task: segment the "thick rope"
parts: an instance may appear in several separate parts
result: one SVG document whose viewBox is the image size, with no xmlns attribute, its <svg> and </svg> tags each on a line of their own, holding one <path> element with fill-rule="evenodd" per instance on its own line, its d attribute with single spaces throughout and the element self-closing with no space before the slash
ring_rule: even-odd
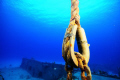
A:
<svg viewBox="0 0 120 80">
<path fill-rule="evenodd" d="M 77 0 L 71 0 L 71 17 L 70 21 L 71 23 L 74 19 L 75 21 L 75 25 L 76 23 L 79 27 L 80 26 L 80 22 L 79 9 L 78 4 L 79 6 L 79 1 Z"/>
</svg>

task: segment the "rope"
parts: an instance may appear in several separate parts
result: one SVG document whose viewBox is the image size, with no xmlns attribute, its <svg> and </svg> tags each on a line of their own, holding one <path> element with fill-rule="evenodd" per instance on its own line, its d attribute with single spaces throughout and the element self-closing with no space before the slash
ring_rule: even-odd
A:
<svg viewBox="0 0 120 80">
<path fill-rule="evenodd" d="M 78 4 L 79 6 L 79 1 L 77 0 L 71 0 L 71 17 L 70 22 L 71 22 L 75 20 L 75 25 L 76 23 L 79 27 L 80 26 L 80 22 L 79 9 Z"/>
</svg>

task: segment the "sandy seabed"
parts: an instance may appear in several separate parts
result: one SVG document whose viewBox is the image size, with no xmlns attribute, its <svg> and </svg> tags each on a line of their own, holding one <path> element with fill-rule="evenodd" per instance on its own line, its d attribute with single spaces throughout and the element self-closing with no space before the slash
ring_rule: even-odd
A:
<svg viewBox="0 0 120 80">
<path fill-rule="evenodd" d="M 17 67 L 15 68 L 4 68 L 0 69 L 0 75 L 2 75 L 4 79 L 5 80 L 43 80 L 45 79 L 36 78 L 32 77 L 27 71 L 22 69 L 22 68 Z M 106 77 L 96 75 L 92 75 L 92 80 L 120 80 L 120 79 L 118 79 Z M 73 75 L 77 77 L 80 79 L 74 79 L 77 80 L 81 80 L 80 76 L 80 72 L 78 72 Z M 0 80 L 2 80 L 1 77 Z"/>
<path fill-rule="evenodd" d="M 107 77 L 95 75 L 92 75 L 92 80 L 120 80 L 120 79 L 118 79 Z M 77 76 L 81 76 L 79 75 L 82 73 L 78 72 L 73 75 L 76 76 L 80 79 L 77 80 L 81 80 L 81 78 Z"/>
<path fill-rule="evenodd" d="M 18 68 L 6 68 L 0 69 L 0 74 L 3 76 L 4 80 L 42 80 L 44 79 L 36 78 L 32 77 L 27 71 L 22 69 L 23 68 L 16 67 Z M 0 78 L 0 80 L 1 80 L 1 79 Z"/>
</svg>

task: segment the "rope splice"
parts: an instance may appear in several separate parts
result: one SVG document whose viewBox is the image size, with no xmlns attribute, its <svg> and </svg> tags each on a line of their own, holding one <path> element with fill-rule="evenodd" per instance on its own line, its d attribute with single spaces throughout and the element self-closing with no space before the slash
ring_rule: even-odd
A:
<svg viewBox="0 0 120 80">
<path fill-rule="evenodd" d="M 67 29 L 66 30 L 66 31 L 63 42 L 62 49 L 62 55 L 66 63 L 65 68 L 65 69 L 67 72 L 67 80 L 72 80 L 72 72 L 73 67 L 78 68 L 82 69 L 81 70 L 81 79 L 84 80 L 91 80 L 91 72 L 89 67 L 88 66 L 89 59 L 90 55 L 89 50 L 89 43 L 88 45 L 87 40 L 84 29 L 80 26 L 80 20 L 79 11 L 78 4 L 79 6 L 79 1 L 77 0 L 71 0 L 71 16 L 70 23 Z M 76 37 L 79 52 L 74 52 L 74 47 L 75 39 Z M 69 68 L 66 66 L 70 65 L 72 68 Z M 87 74 L 87 76 L 85 76 L 85 71 Z"/>
</svg>

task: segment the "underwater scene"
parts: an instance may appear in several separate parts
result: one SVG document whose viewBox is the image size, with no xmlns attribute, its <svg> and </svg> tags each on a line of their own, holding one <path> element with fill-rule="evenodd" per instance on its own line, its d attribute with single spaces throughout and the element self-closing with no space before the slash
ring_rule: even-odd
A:
<svg viewBox="0 0 120 80">
<path fill-rule="evenodd" d="M 120 0 L 0 0 L 0 80 L 120 80 Z"/>
</svg>

